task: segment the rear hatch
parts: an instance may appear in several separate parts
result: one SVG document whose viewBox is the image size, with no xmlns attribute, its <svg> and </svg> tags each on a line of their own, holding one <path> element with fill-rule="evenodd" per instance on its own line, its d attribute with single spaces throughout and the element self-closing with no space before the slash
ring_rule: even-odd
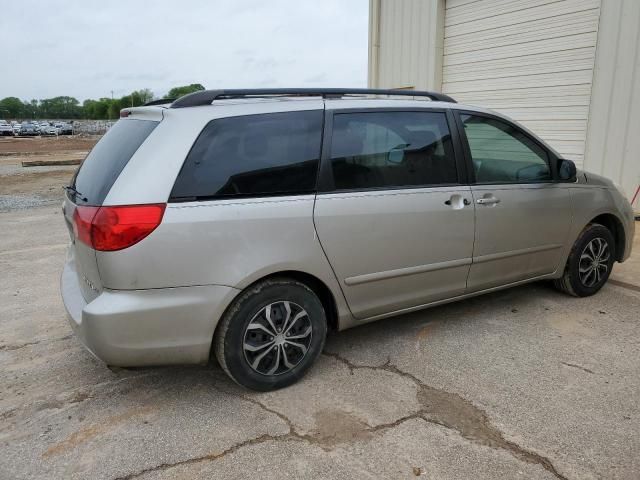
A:
<svg viewBox="0 0 640 480">
<path fill-rule="evenodd" d="M 64 216 L 71 239 L 68 262 L 75 267 L 84 300 L 90 302 L 99 295 L 102 289 L 96 258 L 96 252 L 92 238 L 92 222 L 97 215 L 114 183 L 132 157 L 158 124 L 156 120 L 127 118 L 117 121 L 94 147 L 82 163 L 67 190 L 63 207 Z"/>
</svg>

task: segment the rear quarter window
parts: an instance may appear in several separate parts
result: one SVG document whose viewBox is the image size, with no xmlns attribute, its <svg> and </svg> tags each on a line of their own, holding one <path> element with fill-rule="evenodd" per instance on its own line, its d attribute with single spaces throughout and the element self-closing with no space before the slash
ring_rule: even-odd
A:
<svg viewBox="0 0 640 480">
<path fill-rule="evenodd" d="M 94 147 L 82 163 L 73 180 L 72 186 L 78 191 L 78 195 L 88 199 L 84 204 L 97 206 L 102 204 L 109 191 L 122 171 L 134 154 L 160 122 L 147 120 L 126 119 L 117 121 Z"/>
<path fill-rule="evenodd" d="M 202 131 L 188 155 L 174 185 L 171 196 L 171 201 L 188 201 L 208 199 L 309 193 L 315 191 L 321 143 L 323 111 L 289 112 L 232 117 L 213 120 Z"/>
</svg>

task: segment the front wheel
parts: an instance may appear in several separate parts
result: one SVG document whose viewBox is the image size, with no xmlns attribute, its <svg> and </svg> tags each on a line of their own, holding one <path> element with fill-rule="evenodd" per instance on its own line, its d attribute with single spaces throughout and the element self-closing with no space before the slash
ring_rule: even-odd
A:
<svg viewBox="0 0 640 480">
<path fill-rule="evenodd" d="M 326 315 L 322 304 L 313 291 L 303 283 L 288 278 L 276 278 L 259 282 L 239 295 L 221 319 L 214 337 L 214 347 L 216 358 L 223 369 L 236 383 L 251 389 L 263 391 L 275 390 L 293 384 L 303 376 L 320 354 L 324 345 L 327 329 Z"/>
<path fill-rule="evenodd" d="M 591 224 L 584 229 L 574 244 L 568 259 L 563 277 L 554 281 L 555 287 L 564 292 L 577 297 L 583 297 L 592 295 L 598 292 L 606 282 L 611 272 L 615 257 L 613 234 L 605 227 L 598 224 Z"/>
</svg>

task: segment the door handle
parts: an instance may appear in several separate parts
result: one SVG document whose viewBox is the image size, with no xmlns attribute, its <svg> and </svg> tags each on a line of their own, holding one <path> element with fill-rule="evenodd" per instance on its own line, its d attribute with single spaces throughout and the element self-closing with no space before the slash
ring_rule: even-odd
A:
<svg viewBox="0 0 640 480">
<path fill-rule="evenodd" d="M 470 205 L 470 201 L 466 198 L 463 198 L 461 195 L 457 194 L 453 194 L 449 199 L 444 202 L 445 205 L 454 207 L 452 208 L 455 209 L 460 209 L 464 207 L 465 206 Z"/>
<path fill-rule="evenodd" d="M 476 203 L 482 205 L 491 205 L 500 203 L 501 200 L 497 198 L 493 197 L 483 197 L 485 198 L 480 198 L 476 200 Z"/>
</svg>

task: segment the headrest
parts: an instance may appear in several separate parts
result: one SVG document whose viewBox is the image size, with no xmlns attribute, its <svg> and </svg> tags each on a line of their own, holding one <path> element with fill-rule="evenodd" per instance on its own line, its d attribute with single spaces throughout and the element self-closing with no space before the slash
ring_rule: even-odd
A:
<svg viewBox="0 0 640 480">
<path fill-rule="evenodd" d="M 429 131 L 419 131 L 417 132 L 412 132 L 408 142 L 411 146 L 407 147 L 411 150 L 418 150 L 423 149 L 426 147 L 432 146 L 432 148 L 436 148 L 437 137 L 433 132 Z"/>
</svg>

